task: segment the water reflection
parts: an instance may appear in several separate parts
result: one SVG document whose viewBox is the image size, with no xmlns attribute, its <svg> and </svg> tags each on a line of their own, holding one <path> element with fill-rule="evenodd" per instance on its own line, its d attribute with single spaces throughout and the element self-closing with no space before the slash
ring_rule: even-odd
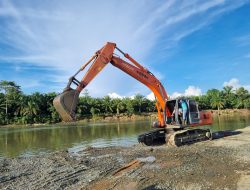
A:
<svg viewBox="0 0 250 190">
<path fill-rule="evenodd" d="M 137 142 L 137 135 L 141 133 L 150 129 L 150 121 L 136 121 L 138 122 L 116 123 L 99 123 L 89 124 L 78 126 L 48 126 L 36 128 L 26 128 L 10 129 L 6 128 L 4 129 L 0 129 L 0 156 L 6 156 L 10 157 L 15 156 L 22 155 L 26 156 L 35 153 L 44 152 L 63 149 L 76 146 L 96 146 L 98 147 L 116 145 L 121 145 L 128 146 Z"/>
<path fill-rule="evenodd" d="M 4 128 L 0 129 L 0 157 L 27 156 L 69 148 L 70 151 L 75 151 L 80 150 L 87 146 L 91 146 L 100 147 L 117 145 L 122 146 L 129 146 L 137 143 L 137 135 L 151 129 L 151 125 L 152 121 L 148 120 L 140 121 L 121 123 L 95 123 L 78 126 L 49 126 L 34 128 L 18 128 L 12 129 Z M 235 115 L 219 116 L 214 117 L 213 126 L 211 127 L 212 131 L 229 130 L 233 130 L 250 126 L 250 116 L 245 116 L 234 114 Z"/>
<path fill-rule="evenodd" d="M 229 130 L 234 130 L 246 127 L 246 126 L 250 126 L 250 117 L 249 115 L 243 116 L 245 115 L 233 114 L 227 114 L 229 115 L 218 116 L 214 116 L 213 119 L 213 124 L 211 127 L 212 131 Z"/>
</svg>

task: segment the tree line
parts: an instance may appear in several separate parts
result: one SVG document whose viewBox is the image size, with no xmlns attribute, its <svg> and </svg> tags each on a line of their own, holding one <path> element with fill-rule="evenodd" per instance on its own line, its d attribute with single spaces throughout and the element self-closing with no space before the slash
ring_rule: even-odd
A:
<svg viewBox="0 0 250 190">
<path fill-rule="evenodd" d="M 43 123 L 56 123 L 61 121 L 58 114 L 53 106 L 53 100 L 58 94 L 54 92 L 50 93 L 42 93 L 36 92 L 30 95 L 24 94 L 19 86 L 15 82 L 2 80 L 0 83 L 0 125 L 11 124 L 20 124 Z M 155 101 L 151 101 L 139 94 L 135 95 L 134 98 L 110 98 L 109 96 L 105 96 L 102 98 L 96 98 L 89 96 L 88 92 L 84 91 L 83 95 L 79 97 L 79 102 L 77 108 L 77 119 L 92 118 L 98 116 L 126 115 L 139 114 L 145 112 L 156 112 Z M 198 102 L 199 108 L 203 110 L 210 109 L 223 109 L 227 108 L 231 109 L 235 108 L 239 109 L 244 108 L 250 108 L 250 95 L 248 91 L 242 87 L 241 87 L 236 90 L 229 86 L 225 86 L 222 90 L 214 89 L 208 90 L 206 94 L 200 96 L 190 97 Z"/>
</svg>

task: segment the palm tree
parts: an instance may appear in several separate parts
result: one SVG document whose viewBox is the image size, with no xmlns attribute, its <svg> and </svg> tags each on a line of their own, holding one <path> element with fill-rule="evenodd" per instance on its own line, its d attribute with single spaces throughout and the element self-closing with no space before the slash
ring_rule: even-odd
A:
<svg viewBox="0 0 250 190">
<path fill-rule="evenodd" d="M 88 108 L 89 106 L 87 101 L 85 97 L 81 97 L 80 96 L 79 101 L 77 108 L 77 113 L 81 115 L 82 116 L 87 114 L 88 112 Z"/>
<path fill-rule="evenodd" d="M 126 105 L 125 104 L 121 99 L 118 98 L 112 99 L 111 105 L 112 104 L 113 105 L 113 109 L 116 110 L 116 114 L 119 115 L 121 111 L 123 112 L 125 108 Z"/>
<path fill-rule="evenodd" d="M 227 108 L 233 108 L 233 106 L 235 98 L 235 94 L 233 92 L 233 87 L 231 86 L 226 86 L 224 87 L 223 88 L 222 93 L 224 97 L 224 106 Z"/>
<path fill-rule="evenodd" d="M 113 111 L 112 109 L 111 98 L 109 96 L 105 96 L 104 98 L 103 96 L 102 102 L 103 108 L 104 106 L 105 113 L 109 113 Z"/>
<path fill-rule="evenodd" d="M 0 93 L 0 108 L 1 110 L 5 110 L 5 98 L 3 93 Z"/>
<path fill-rule="evenodd" d="M 241 87 L 237 89 L 236 92 L 237 101 L 236 102 L 236 108 L 245 108 L 249 106 L 247 106 L 248 102 L 249 97 L 250 99 L 249 95 L 250 97 L 248 90 L 244 89 L 246 88 Z"/>
<path fill-rule="evenodd" d="M 126 108 L 126 112 L 128 115 L 132 115 L 134 112 L 134 107 L 131 99 L 129 98 L 125 98 L 122 100 Z"/>
<path fill-rule="evenodd" d="M 32 101 L 28 101 L 26 106 L 23 111 L 23 114 L 26 115 L 33 116 L 37 114 L 38 112 L 38 107 L 36 103 Z"/>
<path fill-rule="evenodd" d="M 145 97 L 139 94 L 135 95 L 135 96 L 133 100 L 133 102 L 134 102 L 136 107 L 138 108 L 138 112 L 141 113 L 141 111 L 145 102 Z"/>
<path fill-rule="evenodd" d="M 90 111 L 91 113 L 93 118 L 95 118 L 95 116 L 101 111 L 97 108 L 93 107 L 91 107 Z"/>
<path fill-rule="evenodd" d="M 240 88 L 236 90 L 237 101 L 236 106 L 238 108 L 246 108 L 245 104 L 246 105 L 247 104 L 249 97 L 249 92 L 245 89 L 242 87 L 240 87 Z"/>
<path fill-rule="evenodd" d="M 14 114 L 19 115 L 20 115 L 20 116 L 24 114 L 25 112 L 26 106 L 27 108 L 27 100 L 26 96 L 21 96 L 19 99 L 18 104 L 18 108 L 17 106 L 16 113 Z"/>
<path fill-rule="evenodd" d="M 210 101 L 211 101 L 211 104 L 212 108 L 217 108 L 218 110 L 219 115 L 220 113 L 220 109 L 224 107 L 224 103 L 220 92 L 216 92 L 218 93 L 214 93 Z"/>
<path fill-rule="evenodd" d="M 233 91 L 233 87 L 231 86 L 224 86 L 223 88 L 223 92 L 226 96 L 230 96 L 231 95 Z"/>
</svg>

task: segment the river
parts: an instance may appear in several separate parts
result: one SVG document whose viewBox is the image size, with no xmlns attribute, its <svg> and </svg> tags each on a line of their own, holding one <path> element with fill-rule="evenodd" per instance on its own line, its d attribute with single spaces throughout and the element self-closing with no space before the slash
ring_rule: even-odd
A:
<svg viewBox="0 0 250 190">
<path fill-rule="evenodd" d="M 130 146 L 137 143 L 137 135 L 144 132 L 151 130 L 151 125 L 152 121 L 148 120 L 138 121 L 110 123 L 106 122 L 104 123 L 90 123 L 82 125 L 70 126 L 63 126 L 53 125 L 38 127 L 0 128 L 0 158 L 9 157 L 14 157 L 18 156 L 23 157 L 52 152 L 58 150 L 63 150 L 67 149 L 72 152 L 76 152 L 89 146 L 96 147 L 119 146 Z M 234 130 L 248 126 L 250 126 L 250 116 L 245 116 L 237 114 L 234 114 L 229 116 L 215 116 L 211 128 L 212 131 L 229 130 Z"/>
</svg>

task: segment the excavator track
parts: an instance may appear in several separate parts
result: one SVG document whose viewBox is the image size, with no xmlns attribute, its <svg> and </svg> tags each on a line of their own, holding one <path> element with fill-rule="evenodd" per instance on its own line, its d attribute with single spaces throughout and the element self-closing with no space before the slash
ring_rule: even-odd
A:
<svg viewBox="0 0 250 190">
<path fill-rule="evenodd" d="M 166 130 L 164 129 L 155 129 L 157 130 L 153 130 L 146 133 L 144 133 L 138 136 L 138 142 L 144 144 L 148 146 L 152 146 L 153 145 L 165 143 L 165 138 Z"/>
<path fill-rule="evenodd" d="M 150 146 L 158 144 L 164 144 L 164 143 L 171 146 L 180 146 L 188 144 L 190 144 L 201 141 L 211 140 L 212 138 L 212 134 L 210 130 L 208 129 L 181 129 L 177 130 L 157 129 L 159 130 L 154 130 L 147 133 L 142 134 L 138 136 L 138 139 L 139 143 L 142 143 L 148 146 Z"/>
<path fill-rule="evenodd" d="M 212 138 L 212 134 L 210 130 L 208 129 L 186 129 L 184 130 L 176 131 L 176 132 L 168 134 L 166 134 L 166 142 L 168 145 L 175 146 L 180 146 L 188 144 L 190 144 L 201 141 L 211 140 Z"/>
</svg>

